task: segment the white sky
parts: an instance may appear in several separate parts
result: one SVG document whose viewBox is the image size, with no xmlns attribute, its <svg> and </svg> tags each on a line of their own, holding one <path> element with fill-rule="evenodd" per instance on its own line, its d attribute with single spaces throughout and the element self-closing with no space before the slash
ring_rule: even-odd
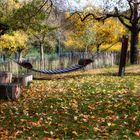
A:
<svg viewBox="0 0 140 140">
<path fill-rule="evenodd" d="M 53 0 L 60 9 L 64 10 L 68 10 L 68 9 L 72 11 L 80 10 L 85 7 L 88 6 L 99 6 L 103 7 L 103 0 Z M 107 1 L 108 1 L 109 6 L 113 8 L 114 6 L 114 5 L 116 6 L 120 8 L 118 9 L 123 9 L 121 8 L 127 5 L 126 2 L 126 0 L 106 0 Z M 118 1 L 123 4 L 120 5 L 122 6 L 117 6 L 118 5 Z M 25 0 L 19 0 L 22 1 L 27 1 Z M 139 1 L 140 1 L 140 0 L 137 0 Z"/>
<path fill-rule="evenodd" d="M 103 4 L 103 0 L 59 0 L 59 2 L 62 1 L 60 2 L 64 1 L 63 2 L 65 1 L 65 6 L 66 10 L 67 8 L 71 10 L 79 10 L 87 6 L 101 6 L 102 8 L 104 7 Z M 126 0 L 106 0 L 107 4 L 106 2 L 106 6 L 111 10 L 113 7 L 113 10 L 115 6 L 122 10 L 125 9 L 126 11 L 126 6 L 128 6 L 128 4 Z M 62 6 L 61 4 L 61 8 L 63 9 Z"/>
<path fill-rule="evenodd" d="M 101 5 L 101 0 L 66 0 L 68 3 L 68 7 L 74 10 L 76 9 L 80 9 L 83 8 L 88 5 L 89 6 L 93 5 L 97 5 L 97 7 L 100 3 Z"/>
</svg>

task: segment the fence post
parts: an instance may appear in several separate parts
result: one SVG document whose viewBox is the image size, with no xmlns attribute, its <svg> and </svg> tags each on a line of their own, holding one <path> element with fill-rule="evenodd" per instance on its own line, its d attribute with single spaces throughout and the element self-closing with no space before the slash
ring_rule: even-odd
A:
<svg viewBox="0 0 140 140">
<path fill-rule="evenodd" d="M 124 76 L 125 72 L 125 70 L 126 58 L 128 46 L 128 36 L 123 36 L 122 39 L 122 43 L 121 54 L 120 58 L 119 69 L 118 76 Z"/>
</svg>

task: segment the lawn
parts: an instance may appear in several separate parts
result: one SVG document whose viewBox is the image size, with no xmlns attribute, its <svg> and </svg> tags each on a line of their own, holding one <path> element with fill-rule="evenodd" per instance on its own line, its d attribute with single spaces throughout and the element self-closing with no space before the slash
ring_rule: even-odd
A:
<svg viewBox="0 0 140 140">
<path fill-rule="evenodd" d="M 47 139 L 82 139 L 109 139 L 113 140 L 132 139 L 140 139 L 140 65 L 135 67 L 129 67 L 125 70 L 127 71 L 126 76 L 122 77 L 115 76 L 118 69 L 114 68 L 91 70 L 83 72 L 83 71 L 78 72 L 62 76 L 59 78 L 57 76 L 52 78 L 52 80 L 34 80 L 30 87 L 21 89 L 22 94 L 20 98 L 16 101 L 0 101 L 0 139 Z"/>
</svg>

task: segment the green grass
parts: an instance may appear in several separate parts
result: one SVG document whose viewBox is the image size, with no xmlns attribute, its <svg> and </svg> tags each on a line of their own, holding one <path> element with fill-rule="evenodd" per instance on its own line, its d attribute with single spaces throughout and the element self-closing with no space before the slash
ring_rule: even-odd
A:
<svg viewBox="0 0 140 140">
<path fill-rule="evenodd" d="M 16 101 L 0 101 L 0 138 L 6 139 L 10 138 L 17 139 L 41 139 L 45 138 L 64 139 L 76 139 L 80 140 L 87 139 L 108 139 L 112 140 L 133 139 L 140 139 L 140 77 L 139 72 L 136 74 L 129 74 L 124 77 L 111 76 L 111 72 L 107 73 L 97 74 L 93 74 L 91 70 L 88 74 L 82 72 L 82 75 L 78 77 L 77 76 L 72 78 L 57 80 L 41 81 L 33 81 L 33 82 L 30 88 L 22 88 L 22 96 Z M 113 71 L 108 69 L 103 69 L 106 71 Z"/>
</svg>

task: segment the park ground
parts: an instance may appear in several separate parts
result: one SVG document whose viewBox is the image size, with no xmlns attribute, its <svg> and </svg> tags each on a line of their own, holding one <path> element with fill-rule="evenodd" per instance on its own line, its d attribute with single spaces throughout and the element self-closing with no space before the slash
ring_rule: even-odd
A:
<svg viewBox="0 0 140 140">
<path fill-rule="evenodd" d="M 84 71 L 80 71 L 64 75 L 60 75 L 53 77 L 48 77 L 47 76 L 48 80 L 34 80 L 32 84 L 29 87 L 20 89 L 22 94 L 18 100 L 14 101 L 0 101 L 0 139 L 40 139 L 44 140 L 61 139 L 76 139 L 80 140 L 87 139 L 98 139 L 96 140 L 104 139 L 119 140 L 126 139 L 133 140 L 140 139 L 140 66 L 128 66 L 126 69 L 126 75 L 122 77 L 117 77 L 118 68 L 107 68 L 92 70 Z"/>
</svg>

